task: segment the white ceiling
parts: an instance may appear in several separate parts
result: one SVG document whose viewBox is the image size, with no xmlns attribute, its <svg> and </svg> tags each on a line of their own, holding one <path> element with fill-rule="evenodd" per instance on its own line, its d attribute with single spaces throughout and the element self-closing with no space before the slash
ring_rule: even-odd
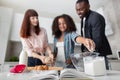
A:
<svg viewBox="0 0 120 80">
<path fill-rule="evenodd" d="M 75 6 L 76 0 L 0 0 L 0 5 L 3 6 L 9 7 L 14 9 L 16 13 L 17 12 L 24 13 L 27 9 L 31 8 L 36 10 L 39 14 L 39 16 L 49 17 L 53 17 L 52 18 L 58 15 L 62 14 L 66 13 L 64 14 L 68 14 L 70 15 L 77 21 L 79 19 L 77 15 L 75 10 Z M 100 6 L 104 6 L 104 4 L 109 0 L 103 0 L 105 1 L 99 0 L 90 0 L 91 8 L 94 10 L 100 7 Z"/>
</svg>

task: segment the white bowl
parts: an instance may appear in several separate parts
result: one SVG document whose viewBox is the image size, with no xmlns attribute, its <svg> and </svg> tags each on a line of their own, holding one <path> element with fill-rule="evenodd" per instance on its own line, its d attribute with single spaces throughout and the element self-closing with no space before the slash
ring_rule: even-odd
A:
<svg viewBox="0 0 120 80">
<path fill-rule="evenodd" d="M 95 52 L 84 52 L 82 53 L 75 53 L 70 55 L 72 62 L 75 67 L 78 71 L 84 71 L 84 62 L 83 58 L 85 57 L 89 57 L 87 56 L 91 57 L 95 57 L 99 55 L 99 53 Z"/>
<path fill-rule="evenodd" d="M 84 71 L 84 67 L 83 58 L 80 54 L 81 53 L 77 53 L 75 54 L 71 54 L 70 56 L 73 64 L 78 71 Z"/>
</svg>

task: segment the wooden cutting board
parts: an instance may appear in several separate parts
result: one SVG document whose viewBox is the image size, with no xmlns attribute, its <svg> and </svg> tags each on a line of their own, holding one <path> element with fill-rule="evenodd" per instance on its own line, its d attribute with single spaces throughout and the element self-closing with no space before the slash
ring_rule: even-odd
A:
<svg viewBox="0 0 120 80">
<path fill-rule="evenodd" d="M 30 67 L 27 67 L 27 70 L 31 71 L 32 70 L 63 70 L 63 67 L 51 67 L 49 66 L 44 65 L 40 66 Z"/>
</svg>

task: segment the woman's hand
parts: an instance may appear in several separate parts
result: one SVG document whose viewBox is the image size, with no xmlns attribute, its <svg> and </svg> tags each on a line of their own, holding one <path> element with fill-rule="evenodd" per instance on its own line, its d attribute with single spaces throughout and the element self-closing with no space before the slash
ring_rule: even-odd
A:
<svg viewBox="0 0 120 80">
<path fill-rule="evenodd" d="M 54 54 L 52 53 L 50 54 L 49 55 L 49 56 L 52 60 L 53 63 L 54 59 Z"/>
<path fill-rule="evenodd" d="M 44 60 L 46 64 L 51 64 L 52 62 L 52 58 L 48 57 L 44 57 L 46 58 Z"/>
<path fill-rule="evenodd" d="M 48 57 L 49 56 L 39 55 L 35 52 L 34 53 L 33 51 L 32 56 L 41 60 L 43 62 L 41 63 L 48 64 L 52 64 L 53 62 L 53 55 L 51 55 Z"/>
<path fill-rule="evenodd" d="M 47 56 L 43 56 L 42 61 L 44 64 L 51 64 L 52 63 L 52 59 L 51 58 Z"/>
</svg>

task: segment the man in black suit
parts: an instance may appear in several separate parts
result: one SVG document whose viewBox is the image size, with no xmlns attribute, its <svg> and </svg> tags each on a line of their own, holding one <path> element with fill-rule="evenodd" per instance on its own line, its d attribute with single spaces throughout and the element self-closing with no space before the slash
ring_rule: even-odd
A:
<svg viewBox="0 0 120 80">
<path fill-rule="evenodd" d="M 76 11 L 79 16 L 81 19 L 81 36 L 83 36 L 83 37 L 92 39 L 95 43 L 96 45 L 95 51 L 100 53 L 99 57 L 100 56 L 104 56 L 105 57 L 106 69 L 109 69 L 107 57 L 105 56 L 112 54 L 112 52 L 108 41 L 105 35 L 105 20 L 103 16 L 98 13 L 91 10 L 90 9 L 89 1 L 87 0 L 77 0 L 76 5 Z M 85 46 L 82 45 L 81 48 L 83 52 L 88 51 L 85 47 Z"/>
</svg>

